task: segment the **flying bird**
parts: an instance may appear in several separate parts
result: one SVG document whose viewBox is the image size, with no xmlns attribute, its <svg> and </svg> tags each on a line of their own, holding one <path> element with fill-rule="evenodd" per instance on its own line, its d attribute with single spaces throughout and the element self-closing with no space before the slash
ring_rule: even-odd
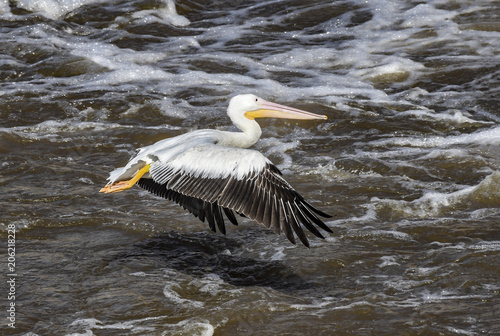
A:
<svg viewBox="0 0 500 336">
<path fill-rule="evenodd" d="M 263 132 L 255 119 L 264 117 L 292 119 L 328 119 L 324 116 L 270 102 L 251 94 L 233 96 L 229 103 L 227 115 L 242 132 L 233 132 L 214 130 L 198 130 L 174 137 L 162 140 L 152 145 L 138 149 L 137 153 L 126 165 L 111 172 L 106 185 L 99 192 L 110 193 L 120 192 L 130 188 L 135 184 L 156 195 L 175 202 L 198 218 L 203 222 L 207 221 L 211 230 L 226 233 L 223 213 L 232 224 L 237 225 L 236 213 L 256 221 L 279 234 L 283 232 L 290 242 L 296 244 L 294 232 L 303 244 L 310 247 L 303 226 L 317 237 L 324 238 L 317 227 L 329 232 L 333 232 L 319 217 L 329 218 L 331 216 L 317 209 L 310 204 L 285 180 L 277 167 L 260 152 L 248 148 L 257 142 Z"/>
</svg>

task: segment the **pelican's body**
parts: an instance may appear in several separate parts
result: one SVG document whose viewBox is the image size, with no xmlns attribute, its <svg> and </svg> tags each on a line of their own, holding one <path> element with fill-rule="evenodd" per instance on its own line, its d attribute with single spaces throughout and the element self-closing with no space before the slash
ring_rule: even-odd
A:
<svg viewBox="0 0 500 336">
<path fill-rule="evenodd" d="M 207 219 L 211 229 L 215 231 L 217 225 L 220 231 L 226 233 L 222 211 L 233 224 L 237 224 L 233 211 L 255 220 L 279 233 L 283 231 L 291 242 L 295 244 L 294 231 L 304 245 L 308 246 L 308 241 L 300 225 L 300 222 L 315 235 L 322 238 L 314 223 L 327 231 L 332 232 L 317 216 L 330 217 L 309 204 L 281 177 L 281 173 L 267 158 L 257 151 L 249 149 L 261 136 L 261 128 L 254 119 L 260 117 L 272 117 L 296 119 L 326 119 L 326 117 L 268 102 L 253 95 L 239 95 L 231 99 L 228 109 L 228 115 L 234 123 L 243 132 L 232 132 L 213 130 L 198 130 L 172 138 L 162 140 L 152 145 L 140 149 L 135 157 L 130 160 L 126 166 L 113 171 L 108 179 L 109 183 L 100 191 L 108 193 L 122 191 L 136 184 L 157 195 L 174 201 L 203 221 Z"/>
</svg>

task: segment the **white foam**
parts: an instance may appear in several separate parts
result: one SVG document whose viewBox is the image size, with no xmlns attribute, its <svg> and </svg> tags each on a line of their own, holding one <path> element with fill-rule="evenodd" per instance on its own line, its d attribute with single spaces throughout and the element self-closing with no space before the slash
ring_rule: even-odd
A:
<svg viewBox="0 0 500 336">
<path fill-rule="evenodd" d="M 334 297 L 325 297 L 321 300 L 318 300 L 310 304 L 292 304 L 291 307 L 298 310 L 308 310 L 310 309 L 318 311 L 316 314 L 323 311 L 328 312 L 340 310 L 352 310 L 357 307 L 362 307 L 366 306 L 369 307 L 373 307 L 374 305 L 367 301 L 361 301 L 355 302 L 345 305 L 338 305 Z"/>
<path fill-rule="evenodd" d="M 309 304 L 292 304 L 291 307 L 298 310 L 303 310 L 328 307 L 333 304 L 335 304 L 335 299 L 332 297 L 327 297 L 329 296 L 325 297 L 320 300 L 316 300 Z M 349 308 L 346 305 L 344 309 Z"/>
<path fill-rule="evenodd" d="M 299 141 L 297 140 L 289 142 L 285 142 L 277 138 L 271 137 L 267 137 L 260 140 L 258 144 L 259 148 L 263 153 L 267 157 L 272 157 L 275 162 L 281 170 L 290 169 L 293 161 L 290 152 L 297 148 L 299 145 Z M 276 161 L 277 157 L 282 162 Z"/>
<path fill-rule="evenodd" d="M 428 153 L 423 156 L 422 159 L 436 159 L 449 160 L 449 159 L 465 157 L 468 155 L 467 151 L 463 149 L 459 149 L 452 148 L 448 149 L 434 149 L 432 150 Z"/>
<path fill-rule="evenodd" d="M 456 16 L 457 12 L 448 10 L 440 10 L 429 4 L 418 4 L 418 5 L 406 11 L 404 20 L 400 26 L 407 28 L 420 27 L 432 27 L 441 25 Z"/>
<path fill-rule="evenodd" d="M 135 19 L 136 23 L 143 23 L 145 24 L 158 22 L 171 24 L 175 26 L 182 27 L 187 26 L 191 23 L 187 18 L 178 14 L 176 10 L 174 0 L 162 0 L 167 5 L 158 9 L 148 10 L 144 10 L 133 13 L 131 17 Z"/>
<path fill-rule="evenodd" d="M 0 94 L 6 95 L 15 93 L 19 91 L 35 91 L 39 94 L 42 88 L 46 88 L 49 95 L 56 95 L 58 91 L 53 89 L 53 85 L 68 85 L 74 88 L 79 88 L 80 91 L 101 89 L 108 91 L 113 86 L 124 85 L 121 89 L 130 92 L 136 87 L 127 87 L 128 83 L 137 83 L 141 82 L 146 84 L 164 81 L 171 83 L 183 83 L 179 78 L 160 68 L 157 64 L 169 56 L 167 52 L 141 51 L 131 49 L 121 48 L 113 44 L 89 39 L 85 36 L 77 36 L 58 34 L 54 34 L 54 29 L 44 23 L 27 28 L 28 32 L 18 38 L 19 43 L 41 47 L 50 52 L 67 53 L 78 58 L 84 58 L 99 66 L 102 70 L 79 76 L 56 78 L 48 78 L 47 82 L 27 83 L 21 83 L 12 87 L 10 91 L 5 89 Z M 115 87 L 113 91 L 120 90 Z"/>
<path fill-rule="evenodd" d="M 192 319 L 187 319 L 180 322 L 176 324 L 167 324 L 166 326 L 171 332 L 175 330 L 176 331 L 183 335 L 211 336 L 214 335 L 215 329 L 213 325 L 209 321 L 203 320 L 199 320 L 195 318 L 190 318 Z"/>
<path fill-rule="evenodd" d="M 438 266 L 435 266 L 437 267 L 420 267 L 413 269 L 414 273 L 417 277 L 427 277 L 435 273 L 442 267 Z"/>
<path fill-rule="evenodd" d="M 467 246 L 467 248 L 472 250 L 489 251 L 500 251 L 500 241 L 485 241 Z"/>
<path fill-rule="evenodd" d="M 384 286 L 399 291 L 405 291 L 416 288 L 420 287 L 425 286 L 432 283 L 434 281 L 425 279 L 423 280 L 411 280 L 399 279 L 395 278 L 384 282 Z"/>
<path fill-rule="evenodd" d="M 4 16 L 8 16 L 11 13 L 10 10 L 9 0 L 0 0 L 0 15 Z"/>
<path fill-rule="evenodd" d="M 109 68 L 110 72 L 95 75 L 94 78 L 82 83 L 86 87 L 104 86 L 115 85 L 131 82 L 140 82 L 164 80 L 168 80 L 172 78 L 171 74 L 164 71 L 153 65 L 167 57 L 167 53 L 152 52 L 118 48 L 117 46 L 100 42 L 90 42 L 85 40 L 79 41 L 69 41 L 56 37 L 49 38 L 55 45 L 69 50 L 72 55 L 83 57 L 102 67 Z M 68 82 L 76 85 L 81 83 L 81 78 L 69 79 Z"/>
<path fill-rule="evenodd" d="M 204 303 L 200 301 L 193 300 L 182 298 L 180 294 L 176 291 L 176 288 L 179 288 L 177 284 L 173 282 L 169 282 L 164 286 L 163 293 L 165 297 L 166 298 L 170 301 L 176 304 L 200 308 L 204 306 Z"/>
<path fill-rule="evenodd" d="M 437 113 L 431 110 L 427 109 L 419 109 L 417 110 L 409 110 L 402 112 L 398 113 L 397 117 L 401 118 L 414 117 L 418 119 L 425 120 L 441 122 L 447 125 L 453 124 L 460 125 L 490 125 L 494 122 L 482 121 L 472 119 L 470 115 L 462 111 L 455 109 L 451 109 L 445 112 Z"/>
<path fill-rule="evenodd" d="M 397 239 L 395 240 L 409 241 L 413 240 L 412 236 L 406 233 L 398 231 L 392 230 L 377 230 L 372 227 L 366 227 L 361 230 L 355 229 L 349 230 L 346 234 L 346 236 L 353 237 L 357 237 L 368 238 L 372 237 L 379 238 L 377 237 Z"/>
<path fill-rule="evenodd" d="M 500 208 L 485 208 L 481 209 L 478 209 L 471 212 L 470 215 L 471 219 L 479 219 L 483 220 L 488 218 L 491 217 L 497 218 L 500 213 Z"/>
<path fill-rule="evenodd" d="M 284 247 L 280 247 L 276 248 L 277 251 L 271 256 L 270 260 L 272 261 L 276 261 L 283 260 L 286 256 L 286 254 L 282 251 L 284 251 Z"/>
<path fill-rule="evenodd" d="M 391 211 L 396 215 L 408 218 L 428 218 L 440 216 L 445 212 L 457 210 L 471 210 L 477 208 L 481 208 L 496 207 L 500 206 L 500 171 L 496 171 L 487 177 L 477 185 L 469 187 L 450 193 L 429 192 L 425 193 L 422 197 L 413 201 L 391 200 L 386 200 L 374 199 L 375 205 L 381 212 Z"/>
<path fill-rule="evenodd" d="M 81 121 L 76 118 L 74 119 L 66 119 L 62 121 L 50 120 L 44 121 L 40 123 L 28 126 L 18 126 L 7 128 L 0 128 L 0 132 L 14 134 L 23 138 L 35 140 L 47 140 L 53 142 L 66 142 L 81 139 L 87 139 L 92 142 L 92 137 L 95 136 L 95 132 L 101 132 L 116 129 L 135 129 L 139 128 L 148 129 L 153 131 L 167 129 L 173 130 L 179 127 L 169 125 L 151 126 L 121 125 L 116 123 L 94 122 Z"/>
<path fill-rule="evenodd" d="M 379 266 L 380 268 L 384 268 L 390 266 L 397 265 L 401 265 L 396 261 L 396 257 L 394 256 L 384 256 L 380 258 L 382 261 L 382 262 Z"/>
<path fill-rule="evenodd" d="M 453 334 L 461 335 L 465 335 L 474 336 L 478 334 L 475 332 L 465 330 L 450 326 L 447 326 L 444 328 Z"/>
<path fill-rule="evenodd" d="M 371 82 L 380 80 L 399 81 L 411 81 L 427 71 L 420 62 L 407 56 L 405 52 L 424 49 L 423 43 L 456 41 L 462 36 L 451 19 L 459 13 L 452 10 L 437 9 L 440 5 L 433 2 L 412 7 L 402 3 L 382 1 L 353 1 L 363 8 L 369 9 L 373 17 L 364 23 L 352 27 L 351 12 L 321 23 L 324 33 L 311 33 L 307 30 L 289 32 L 284 36 L 305 41 L 323 36 L 352 35 L 352 39 L 341 40 L 332 44 L 328 39 L 321 45 L 303 44 L 309 47 L 277 48 L 260 59 L 223 47 L 227 44 L 243 38 L 253 31 L 259 31 L 267 25 L 279 24 L 283 18 L 280 14 L 268 18 L 254 17 L 244 20 L 252 10 L 269 4 L 257 4 L 229 12 L 219 18 L 210 19 L 213 24 L 194 36 L 170 38 L 166 43 L 151 44 L 155 49 L 165 51 L 158 53 L 126 50 L 104 42 L 92 46 L 86 36 L 68 36 L 66 43 L 83 43 L 65 47 L 75 56 L 81 56 L 109 69 L 109 73 L 97 75 L 93 78 L 75 78 L 70 84 L 91 88 L 97 86 L 101 89 L 109 89 L 109 85 L 119 86 L 137 82 L 163 82 L 156 87 L 154 83 L 146 85 L 150 90 L 165 89 L 165 93 L 176 92 L 185 88 L 201 86 L 216 89 L 221 86 L 230 87 L 233 92 L 245 92 L 251 89 L 264 96 L 271 94 L 290 101 L 309 99 L 334 104 L 340 109 L 353 109 L 344 103 L 353 100 L 366 100 L 376 104 L 402 99 L 396 95 L 388 95 L 382 90 L 375 88 Z M 110 29 L 120 29 L 120 24 L 128 24 L 132 20 L 144 20 L 144 24 L 157 21 L 178 26 L 188 25 L 190 20 L 178 14 L 173 0 L 165 0 L 158 8 L 131 12 L 128 17 L 118 17 Z M 99 3 L 101 0 L 19 0 L 18 4 L 24 8 L 39 12 L 51 17 L 60 17 L 86 4 Z M 248 71 L 244 74 L 210 73 L 194 70 L 187 65 L 192 58 L 182 53 L 188 48 L 201 48 L 200 41 L 207 52 L 199 52 L 195 57 L 213 62 L 235 64 Z M 292 86 L 273 80 L 275 72 L 281 71 L 296 73 L 297 77 Z M 414 35 L 431 27 L 437 32 L 437 37 L 415 38 Z M 165 70 L 162 63 L 168 56 L 170 66 L 183 70 L 174 75 Z M 494 38 L 481 42 L 492 46 Z M 257 42 L 256 46 L 266 48 L 266 42 Z M 461 117 L 457 114 L 453 116 L 459 123 Z M 37 43 L 48 40 L 42 37 Z M 318 9 L 327 5 L 317 4 Z"/>
<path fill-rule="evenodd" d="M 83 6 L 91 4 L 104 3 L 104 0 L 16 0 L 17 4 L 19 7 L 32 12 L 38 13 L 50 19 L 59 19 L 63 17 L 67 14 Z M 183 27 L 189 25 L 190 21 L 185 17 L 178 14 L 173 0 L 163 0 L 166 6 L 156 9 L 139 11 L 132 14 L 133 19 L 139 19 L 143 23 L 159 22 L 164 23 L 171 24 L 175 26 Z M 0 7 L 0 13 L 8 7 L 8 0 L 1 0 Z"/>
<path fill-rule="evenodd" d="M 145 66 L 132 66 L 132 69 L 121 69 L 113 71 L 113 72 L 95 76 L 94 80 L 86 83 L 85 86 L 103 87 L 107 88 L 111 85 L 117 85 L 136 82 L 150 81 L 163 80 L 171 78 L 169 74 L 162 70 L 159 70 L 153 67 Z"/>
<path fill-rule="evenodd" d="M 439 292 L 434 292 L 424 291 L 422 295 L 423 300 L 425 303 L 436 302 L 441 302 L 445 300 L 462 300 L 467 301 L 473 299 L 485 299 L 489 297 L 482 295 L 457 295 L 450 291 L 444 290 Z"/>
<path fill-rule="evenodd" d="M 346 60 L 340 57 L 339 52 L 334 49 L 321 47 L 312 49 L 301 48 L 297 48 L 281 53 L 274 54 L 261 60 L 264 64 L 268 65 L 267 69 L 278 70 L 289 68 L 299 68 L 304 69 L 311 68 L 326 69 L 330 68 L 338 62 L 341 61 L 345 62 Z M 276 68 L 269 68 L 270 65 L 274 65 Z"/>
<path fill-rule="evenodd" d="M 351 71 L 353 75 L 375 81 L 402 82 L 410 79 L 414 80 L 421 70 L 426 69 L 423 65 L 417 62 L 410 60 L 392 56 L 393 57 L 385 57 L 383 61 L 385 64 L 373 66 L 374 67 L 366 67 L 362 69 Z"/>
<path fill-rule="evenodd" d="M 210 273 L 212 274 L 206 274 L 201 280 L 197 281 L 196 286 L 199 286 L 199 291 L 203 293 L 208 293 L 213 296 L 217 295 L 223 289 L 222 284 L 223 286 L 224 282 L 217 274 Z"/>
<path fill-rule="evenodd" d="M 106 2 L 103 0 L 16 0 L 17 4 L 19 7 L 29 11 L 38 13 L 50 19 L 58 19 L 64 16 L 68 13 L 76 9 L 88 4 Z"/>
<path fill-rule="evenodd" d="M 500 145 L 500 127 L 497 126 L 492 128 L 484 130 L 480 130 L 473 133 L 450 136 L 431 136 L 415 138 L 417 137 L 396 137 L 389 139 L 380 140 L 371 142 L 372 145 L 379 146 L 399 146 L 422 147 L 430 148 L 437 147 L 446 147 L 456 145 Z"/>
<path fill-rule="evenodd" d="M 106 324 L 99 320 L 94 318 L 84 318 L 78 319 L 74 321 L 70 324 L 71 327 L 75 327 L 85 329 L 85 333 L 76 333 L 66 334 L 66 336 L 81 336 L 94 335 L 91 329 L 96 329 L 101 330 L 105 329 L 128 330 L 132 333 L 145 332 L 151 333 L 156 329 L 152 327 L 142 326 L 139 325 L 145 322 L 161 320 L 166 318 L 166 316 L 152 316 L 154 317 L 149 317 L 121 322 Z"/>
</svg>

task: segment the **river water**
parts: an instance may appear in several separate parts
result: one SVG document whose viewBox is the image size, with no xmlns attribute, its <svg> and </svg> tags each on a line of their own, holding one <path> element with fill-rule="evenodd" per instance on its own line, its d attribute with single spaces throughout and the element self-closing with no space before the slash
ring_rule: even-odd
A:
<svg viewBox="0 0 500 336">
<path fill-rule="evenodd" d="M 0 163 L 1 334 L 22 335 L 480 335 L 500 333 L 500 2 L 487 0 L 381 1 L 334 1 L 118 0 L 1 0 L 0 5 Z M 241 93 L 254 93 L 268 100 L 329 116 L 327 121 L 262 120 L 263 138 L 254 146 L 278 165 L 287 180 L 315 206 L 334 216 L 325 223 L 334 231 L 323 240 L 310 236 L 311 248 L 296 245 L 247 219 L 229 228 L 226 236 L 214 232 L 176 205 L 136 187 L 126 192 L 110 195 L 98 194 L 111 170 L 126 163 L 135 149 L 191 130 L 206 128 L 226 129 L 231 125 L 225 113 L 229 97 Z"/>
</svg>

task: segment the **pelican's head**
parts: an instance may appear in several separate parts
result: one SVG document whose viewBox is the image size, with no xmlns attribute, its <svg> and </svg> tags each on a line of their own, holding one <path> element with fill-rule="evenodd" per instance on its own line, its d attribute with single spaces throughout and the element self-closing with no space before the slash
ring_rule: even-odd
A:
<svg viewBox="0 0 500 336">
<path fill-rule="evenodd" d="M 266 117 L 271 118 L 298 119 L 327 119 L 326 115 L 320 115 L 274 103 L 267 101 L 252 94 L 245 94 L 241 95 L 238 95 L 232 98 L 229 104 L 228 110 L 228 114 L 231 118 L 243 116 L 253 121 L 256 118 L 262 118 Z"/>
</svg>

